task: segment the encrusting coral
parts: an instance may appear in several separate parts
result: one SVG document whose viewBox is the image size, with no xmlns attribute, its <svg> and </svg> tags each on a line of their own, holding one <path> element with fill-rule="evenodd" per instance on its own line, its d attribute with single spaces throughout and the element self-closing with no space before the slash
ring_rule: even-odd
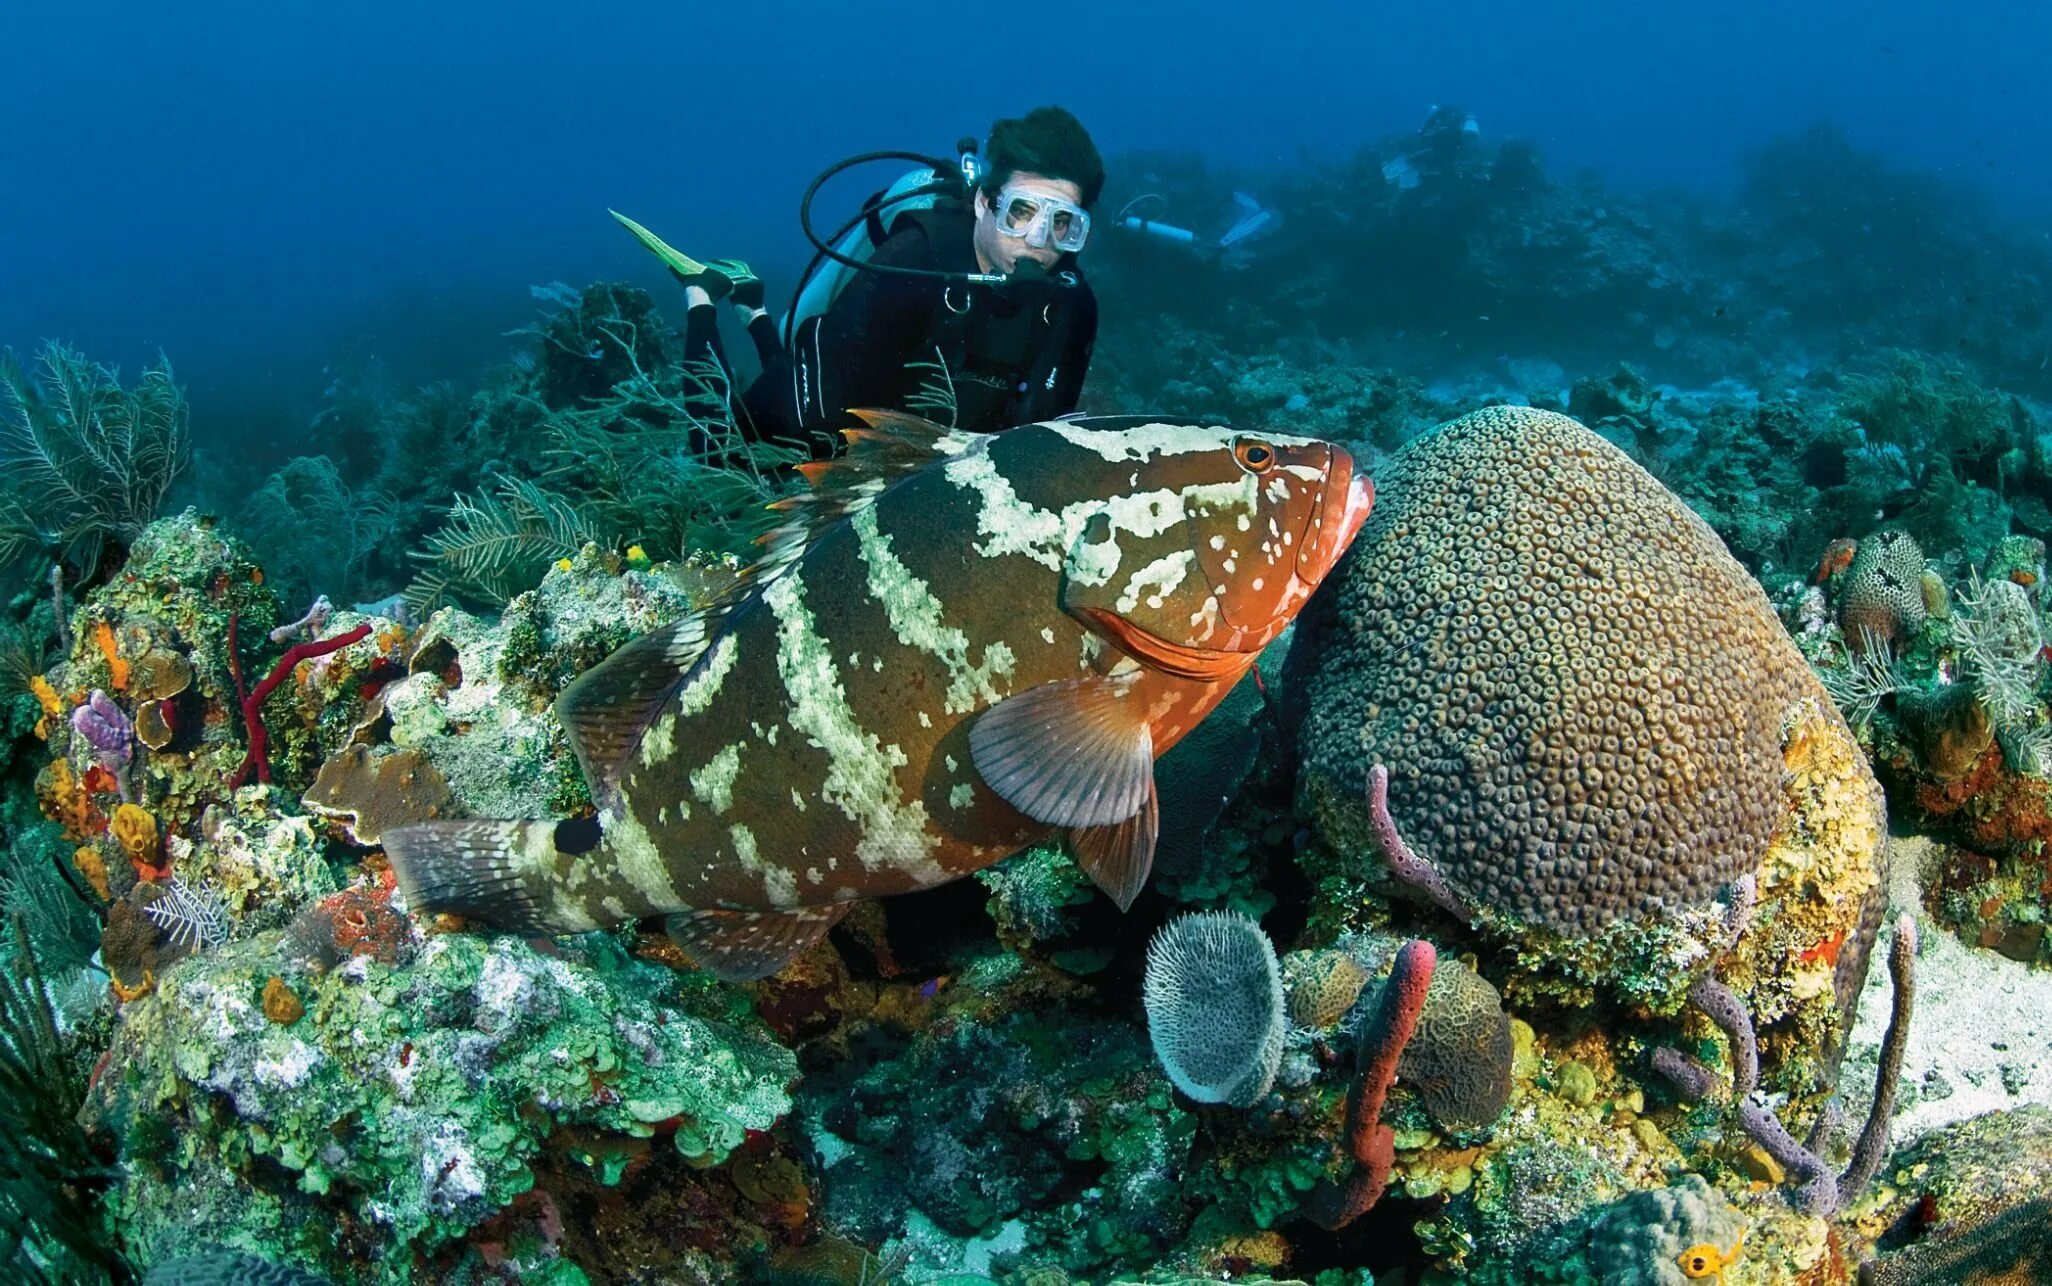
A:
<svg viewBox="0 0 2052 1286">
<path fill-rule="evenodd" d="M 410 1253 L 426 1253 L 476 1227 L 537 1181 L 533 1166 L 563 1148 L 607 1184 L 619 1182 L 626 1155 L 580 1149 L 579 1138 L 669 1136 L 676 1151 L 702 1167 L 723 1163 L 752 1131 L 767 1130 L 788 1108 L 795 1061 L 756 1027 L 706 1017 L 705 999 L 662 968 L 633 961 L 602 940 L 571 956 L 544 955 L 514 940 L 451 935 L 431 939 L 402 967 L 363 958 L 314 974 L 285 956 L 286 935 L 273 931 L 199 957 L 159 978 L 155 995 L 130 1004 L 106 1072 L 93 1090 L 91 1120 L 118 1138 L 128 1178 L 118 1197 L 131 1242 L 148 1262 L 178 1256 L 219 1240 L 287 1247 L 294 1258 L 357 1277 L 352 1261 L 376 1265 L 366 1276 L 408 1281 Z M 339 1204 L 350 1231 L 338 1237 L 331 1213 Z"/>
</svg>

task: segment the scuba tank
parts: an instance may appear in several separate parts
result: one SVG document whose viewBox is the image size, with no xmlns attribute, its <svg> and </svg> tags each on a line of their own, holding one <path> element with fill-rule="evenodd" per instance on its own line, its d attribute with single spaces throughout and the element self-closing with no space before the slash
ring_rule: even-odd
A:
<svg viewBox="0 0 2052 1286">
<path fill-rule="evenodd" d="M 817 176 L 800 203 L 801 226 L 817 251 L 801 280 L 779 328 L 787 347 L 801 325 L 826 313 L 857 272 L 864 271 L 877 246 L 891 235 L 902 215 L 935 207 L 943 200 L 966 201 L 982 172 L 974 138 L 966 138 L 957 143 L 958 156 L 954 164 L 908 152 L 876 152 L 848 158 Z M 829 239 L 821 239 L 811 224 L 811 203 L 819 188 L 834 175 L 859 164 L 887 158 L 922 162 L 875 195 Z"/>
</svg>

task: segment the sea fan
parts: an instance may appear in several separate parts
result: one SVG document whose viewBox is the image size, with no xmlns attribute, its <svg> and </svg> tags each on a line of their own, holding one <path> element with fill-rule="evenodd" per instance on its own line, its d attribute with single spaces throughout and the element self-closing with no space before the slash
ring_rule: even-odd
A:
<svg viewBox="0 0 2052 1286">
<path fill-rule="evenodd" d="M 167 360 L 147 369 L 133 391 L 122 388 L 115 373 L 62 346 L 52 343 L 42 351 L 33 378 L 10 351 L 0 351 L 0 510 L 0 565 L 52 550 L 88 578 L 109 541 L 132 539 L 155 517 L 168 490 L 190 460 L 186 406 Z"/>
<path fill-rule="evenodd" d="M 150 919 L 169 936 L 171 945 L 205 949 L 217 948 L 227 942 L 229 935 L 229 923 L 225 907 L 218 896 L 210 889 L 193 887 L 174 876 L 166 884 L 162 893 L 143 909 Z"/>
<path fill-rule="evenodd" d="M 500 605 L 537 582 L 553 560 L 573 556 L 586 542 L 609 540 L 609 534 L 584 507 L 533 482 L 501 475 L 493 492 L 479 492 L 475 499 L 458 493 L 443 526 L 428 537 L 425 548 L 413 555 L 426 566 L 404 593 L 408 604 L 424 615 L 452 594 L 489 599 Z"/>
</svg>

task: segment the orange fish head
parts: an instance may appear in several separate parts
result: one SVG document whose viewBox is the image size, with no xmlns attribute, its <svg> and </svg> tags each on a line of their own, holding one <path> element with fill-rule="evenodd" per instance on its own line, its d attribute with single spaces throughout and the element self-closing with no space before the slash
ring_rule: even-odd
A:
<svg viewBox="0 0 2052 1286">
<path fill-rule="evenodd" d="M 1062 605 L 1127 651 L 1172 673 L 1236 672 L 1287 626 L 1357 535 L 1373 502 L 1372 483 L 1356 474 L 1348 451 L 1321 440 L 1189 426 L 1181 449 L 1151 456 L 1133 476 L 1133 495 L 1115 499 L 1084 528 L 1065 581 Z"/>
</svg>

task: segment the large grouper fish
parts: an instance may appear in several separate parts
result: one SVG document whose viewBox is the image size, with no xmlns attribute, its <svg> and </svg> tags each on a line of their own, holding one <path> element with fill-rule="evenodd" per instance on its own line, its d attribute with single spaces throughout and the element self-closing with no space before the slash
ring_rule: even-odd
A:
<svg viewBox="0 0 2052 1286">
<path fill-rule="evenodd" d="M 1344 449 L 1323 441 L 1132 417 L 1065 420 L 985 435 L 949 431 L 903 415 L 864 413 L 842 458 L 800 466 L 813 484 L 726 602 L 629 643 L 567 688 L 556 707 L 597 802 L 595 820 L 429 822 L 387 832 L 385 846 L 411 905 L 533 935 L 584 931 L 657 915 L 702 968 L 733 981 L 771 974 L 820 938 L 859 900 L 923 890 L 972 874 L 1062 829 L 1082 869 L 1125 910 L 1148 877 L 1159 827 L 1153 762 L 1211 712 L 1303 605 L 1361 528 L 1374 494 Z"/>
</svg>

